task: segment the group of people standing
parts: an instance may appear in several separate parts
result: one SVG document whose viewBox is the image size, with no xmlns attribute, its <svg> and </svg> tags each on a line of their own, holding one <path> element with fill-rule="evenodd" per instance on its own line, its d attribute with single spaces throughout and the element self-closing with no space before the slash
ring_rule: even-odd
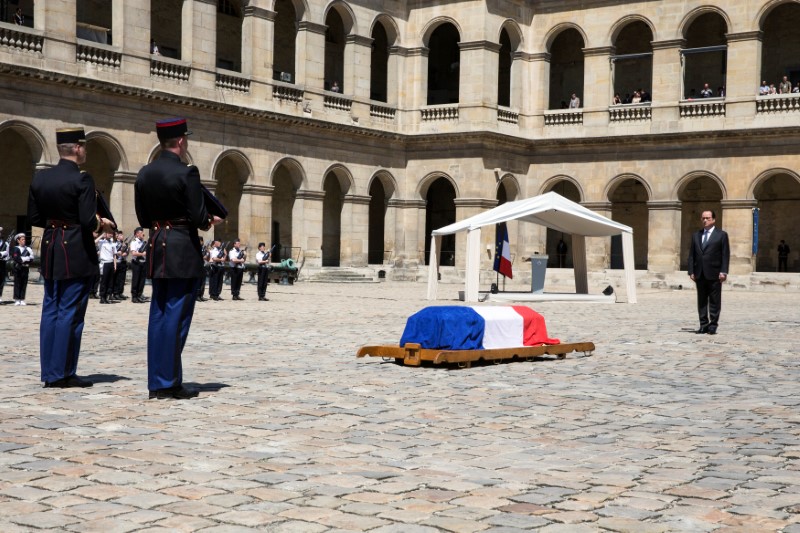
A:
<svg viewBox="0 0 800 533">
<path fill-rule="evenodd" d="M 102 233 L 95 239 L 99 261 L 99 270 L 95 277 L 89 297 L 95 299 L 99 298 L 101 304 L 112 304 L 127 299 L 124 293 L 127 272 L 130 266 L 132 273 L 131 293 L 132 303 L 144 303 L 150 300 L 143 296 L 145 263 L 147 243 L 143 236 L 143 229 L 139 226 L 134 233 L 134 237 L 129 243 L 125 238 L 123 231 L 114 231 Z"/>
<path fill-rule="evenodd" d="M 231 245 L 230 250 L 226 251 L 220 240 L 213 240 L 205 249 L 203 256 L 205 265 L 205 275 L 201 282 L 197 297 L 197 301 L 204 301 L 205 277 L 208 281 L 210 298 L 215 301 L 220 301 L 224 300 L 221 296 L 226 271 L 229 275 L 232 300 L 238 301 L 245 300 L 240 295 L 247 257 L 246 247 L 242 247 L 240 242 L 237 238 Z M 269 281 L 269 275 L 271 250 L 266 250 L 265 243 L 258 243 L 258 251 L 256 255 L 257 275 L 257 292 L 259 301 L 267 301 L 266 292 Z"/>
<path fill-rule="evenodd" d="M 130 254 L 143 268 L 135 267 L 132 294 L 141 298 L 142 273 L 152 280 L 147 349 L 149 399 L 187 399 L 197 396 L 197 392 L 183 386 L 182 354 L 192 321 L 198 286 L 203 275 L 203 260 L 198 230 L 204 231 L 221 222 L 227 211 L 201 184 L 198 168 L 186 164 L 189 132 L 185 118 L 176 118 L 157 122 L 155 129 L 162 149 L 157 159 L 140 170 L 134 186 L 136 215 L 141 226 L 135 233 L 135 244 L 129 248 L 117 231 L 111 214 L 104 212 L 92 177 L 79 169 L 86 160 L 86 140 L 83 128 L 60 129 L 55 134 L 60 161 L 54 167 L 37 172 L 30 187 L 27 217 L 33 226 L 44 228 L 41 246 L 41 274 L 45 282 L 39 338 L 41 377 L 45 388 L 91 387 L 94 383 L 77 375 L 77 366 L 89 297 L 102 262 L 101 297 L 107 301 L 114 296 L 113 274 L 121 256 Z M 143 227 L 150 230 L 149 249 L 143 249 Z M 95 243 L 98 233 L 104 236 Z"/>
</svg>

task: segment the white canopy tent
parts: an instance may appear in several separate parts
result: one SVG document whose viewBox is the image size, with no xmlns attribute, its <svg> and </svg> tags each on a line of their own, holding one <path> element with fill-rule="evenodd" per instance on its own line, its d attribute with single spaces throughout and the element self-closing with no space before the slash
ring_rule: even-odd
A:
<svg viewBox="0 0 800 533">
<path fill-rule="evenodd" d="M 557 193 L 551 192 L 536 197 L 505 203 L 485 212 L 433 231 L 429 259 L 428 300 L 437 299 L 438 277 L 438 252 L 442 236 L 467 230 L 465 292 L 465 302 L 477 302 L 479 291 L 480 245 L 480 233 L 483 226 L 514 220 L 536 223 L 573 236 L 573 261 L 577 294 L 588 294 L 588 275 L 586 263 L 586 237 L 597 237 L 622 235 L 623 257 L 628 303 L 637 303 L 634 270 L 633 237 L 632 228 L 609 219 L 565 198 Z"/>
</svg>

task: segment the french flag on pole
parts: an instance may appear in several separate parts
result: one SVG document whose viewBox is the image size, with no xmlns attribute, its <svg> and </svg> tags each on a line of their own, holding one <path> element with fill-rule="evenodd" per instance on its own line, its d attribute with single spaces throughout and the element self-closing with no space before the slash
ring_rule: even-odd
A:
<svg viewBox="0 0 800 533">
<path fill-rule="evenodd" d="M 494 265 L 493 269 L 500 274 L 512 280 L 513 278 L 509 239 L 506 224 L 507 223 L 503 222 L 496 225 L 496 244 Z"/>
</svg>

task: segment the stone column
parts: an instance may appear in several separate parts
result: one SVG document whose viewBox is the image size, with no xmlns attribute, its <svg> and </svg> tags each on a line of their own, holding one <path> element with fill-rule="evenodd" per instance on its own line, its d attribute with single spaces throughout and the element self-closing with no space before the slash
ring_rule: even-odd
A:
<svg viewBox="0 0 800 533">
<path fill-rule="evenodd" d="M 670 273 L 680 270 L 681 221 L 682 215 L 680 201 L 652 201 L 647 203 L 649 216 L 648 255 L 647 262 L 649 271 L 663 273 Z"/>
<path fill-rule="evenodd" d="M 609 122 L 608 115 L 608 108 L 612 97 L 611 78 L 611 63 L 610 58 L 614 51 L 614 47 L 598 47 L 596 48 L 584 48 L 584 80 L 582 105 L 584 109 L 583 124 L 589 128 L 607 128 Z"/>
<path fill-rule="evenodd" d="M 752 118 L 756 112 L 753 103 L 757 94 L 757 89 L 760 84 L 760 70 L 761 64 L 763 31 L 752 31 L 740 33 L 730 33 L 726 35 L 728 47 L 727 53 L 726 92 L 726 117 L 745 117 Z"/>
<path fill-rule="evenodd" d="M 341 225 L 341 240 L 340 263 L 343 266 L 365 267 L 368 263 L 368 255 L 369 207 L 371 196 L 351 195 L 347 194 L 343 199 Z"/>
<path fill-rule="evenodd" d="M 455 220 L 458 221 L 476 215 L 497 206 L 497 199 L 473 198 L 456 198 L 454 202 L 456 210 L 456 215 Z M 495 247 L 495 234 L 493 225 L 481 228 L 481 239 L 480 243 L 481 253 L 481 271 L 486 269 L 491 268 L 491 262 L 486 253 L 487 246 L 493 251 Z M 466 248 L 467 232 L 463 232 L 456 233 L 456 242 L 455 246 L 456 262 L 455 264 L 457 269 L 464 270 L 466 263 Z"/>
<path fill-rule="evenodd" d="M 325 25 L 302 21 L 298 28 L 296 52 L 296 84 L 308 88 L 321 90 L 324 86 L 325 35 L 326 29 Z"/>
<path fill-rule="evenodd" d="M 725 225 L 724 229 L 729 236 L 731 256 L 729 274 L 736 275 L 746 275 L 755 272 L 755 258 L 752 254 L 753 230 L 752 210 L 757 207 L 757 200 L 722 200 L 721 204 Z"/>
<path fill-rule="evenodd" d="M 46 60 L 70 64 L 76 62 L 76 31 L 77 15 L 76 2 L 68 0 L 39 0 L 34 3 L 34 18 L 35 28 L 44 31 L 47 41 L 43 51 Z"/>
<path fill-rule="evenodd" d="M 396 46 L 391 46 L 389 50 L 387 70 L 387 104 L 391 106 L 400 106 L 401 92 L 406 90 L 405 78 L 402 74 L 402 68 L 405 64 L 406 50 Z M 405 94 L 402 94 L 403 101 L 405 101 Z"/>
<path fill-rule="evenodd" d="M 348 35 L 345 41 L 344 60 L 344 87 L 346 94 L 351 95 L 357 99 L 369 99 L 370 95 L 371 67 L 371 54 L 373 39 L 371 38 L 357 35 Z"/>
<path fill-rule="evenodd" d="M 425 250 L 425 201 L 421 199 L 413 200 L 401 200 L 390 200 L 390 205 L 394 204 L 396 211 L 397 224 L 395 228 L 395 262 L 396 266 L 415 269 L 420 263 L 420 250 Z"/>
<path fill-rule="evenodd" d="M 653 57 L 652 102 L 652 123 L 667 123 L 679 120 L 679 111 L 678 102 L 682 99 L 683 75 L 682 61 L 680 50 L 686 42 L 681 39 L 652 42 Z"/>
<path fill-rule="evenodd" d="M 528 66 L 529 73 L 527 77 L 529 85 L 529 89 L 527 93 L 528 97 L 523 99 L 522 109 L 522 113 L 530 117 L 524 119 L 531 122 L 528 124 L 520 124 L 521 127 L 526 127 L 532 129 L 541 129 L 544 125 L 544 118 L 543 113 L 548 107 L 549 90 L 550 80 L 550 53 L 539 53 L 527 56 Z"/>
<path fill-rule="evenodd" d="M 530 81 L 526 75 L 528 68 L 528 60 L 529 54 L 517 51 L 512 54 L 511 75 L 511 83 L 510 106 L 512 109 L 521 110 L 524 104 L 524 101 L 529 99 L 528 96 L 532 94 L 532 89 L 529 84 Z"/>
<path fill-rule="evenodd" d="M 460 53 L 459 106 L 459 120 L 465 119 L 470 122 L 491 122 L 496 124 L 496 116 L 493 110 L 491 120 L 487 115 L 490 108 L 497 108 L 499 58 L 500 44 L 487 41 L 458 42 Z"/>
<path fill-rule="evenodd" d="M 148 77 L 150 66 L 149 56 L 150 48 L 151 3 L 147 0 L 113 0 L 112 30 L 114 46 L 122 48 L 125 58 L 122 63 L 122 67 L 126 75 L 138 77 Z"/>
<path fill-rule="evenodd" d="M 271 231 L 271 195 L 274 187 L 251 184 L 244 184 L 239 207 L 239 236 L 243 243 L 248 243 L 251 251 L 255 250 L 258 242 L 269 242 Z M 255 255 L 251 255 L 251 260 Z"/>
<path fill-rule="evenodd" d="M 406 77 L 405 83 L 402 79 L 400 85 L 401 95 L 399 101 L 400 106 L 416 111 L 418 109 L 427 105 L 428 77 L 428 58 L 429 50 L 424 47 L 409 49 L 405 67 Z M 417 122 L 418 118 L 412 121 Z"/>
<path fill-rule="evenodd" d="M 323 191 L 298 190 L 292 212 L 292 240 L 293 246 L 300 246 L 307 264 L 312 267 L 321 267 L 322 257 L 322 239 L 321 235 L 323 204 L 325 195 Z"/>
<path fill-rule="evenodd" d="M 119 227 L 125 229 L 133 228 L 139 225 L 135 210 L 134 191 L 134 184 L 137 176 L 137 172 L 132 172 L 116 171 L 113 176 L 113 183 L 110 196 L 107 199 L 110 208 Z"/>
<path fill-rule="evenodd" d="M 606 270 L 610 267 L 611 237 L 586 237 L 586 247 L 587 265 L 588 271 Z M 612 204 L 609 202 L 582 202 L 581 205 L 597 213 L 610 219 L 612 211 Z"/>
<path fill-rule="evenodd" d="M 242 31 L 242 74 L 250 76 L 252 80 L 267 83 L 272 80 L 272 75 L 274 36 L 274 21 L 277 13 L 273 11 L 255 5 L 251 4 L 244 8 L 244 15 Z"/>
<path fill-rule="evenodd" d="M 393 262 L 398 256 L 399 251 L 398 244 L 398 237 L 403 237 L 399 233 L 402 229 L 398 223 L 398 219 L 400 215 L 400 204 L 396 199 L 392 198 L 386 201 L 386 208 L 384 218 L 384 234 L 383 238 L 384 246 L 384 254 L 383 261 L 385 264 L 388 254 L 388 261 Z"/>
<path fill-rule="evenodd" d="M 182 16 L 182 49 L 181 56 L 182 61 L 192 64 L 192 84 L 197 87 L 214 90 L 216 80 L 217 0 L 184 0 Z"/>
</svg>

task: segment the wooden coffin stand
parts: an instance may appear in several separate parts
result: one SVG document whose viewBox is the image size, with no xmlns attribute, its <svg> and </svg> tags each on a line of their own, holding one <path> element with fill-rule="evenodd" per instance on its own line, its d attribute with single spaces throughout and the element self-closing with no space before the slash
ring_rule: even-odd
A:
<svg viewBox="0 0 800 533">
<path fill-rule="evenodd" d="M 407 343 L 403 346 L 391 345 L 367 345 L 360 348 L 357 353 L 358 358 L 368 356 L 392 359 L 407 366 L 421 366 L 425 361 L 435 365 L 456 365 L 461 368 L 469 368 L 473 362 L 491 362 L 498 363 L 517 360 L 524 361 L 547 356 L 555 356 L 559 359 L 564 359 L 568 353 L 581 352 L 586 356 L 592 355 L 595 348 L 594 344 L 590 342 L 566 343 L 554 345 L 529 346 L 495 349 L 459 350 L 424 349 L 417 343 Z"/>
</svg>

